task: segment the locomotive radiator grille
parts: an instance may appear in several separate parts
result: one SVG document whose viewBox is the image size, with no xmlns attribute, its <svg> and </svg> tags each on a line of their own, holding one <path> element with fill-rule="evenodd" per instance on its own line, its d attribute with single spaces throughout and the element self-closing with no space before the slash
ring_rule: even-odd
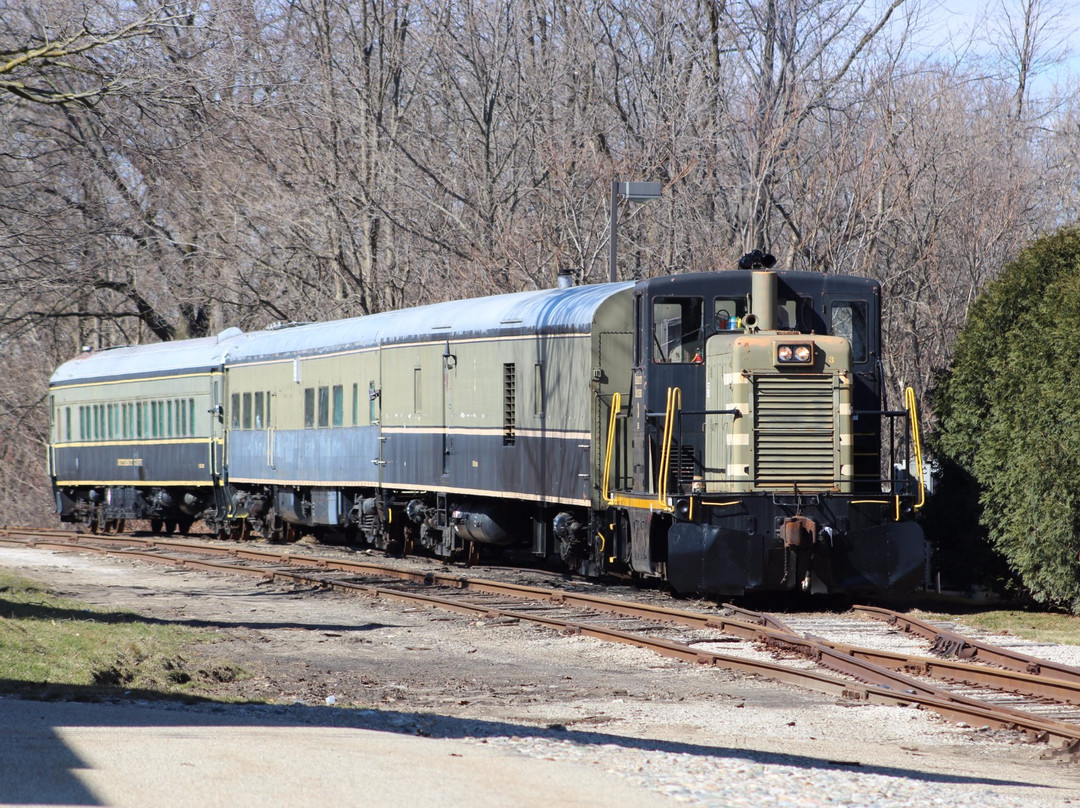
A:
<svg viewBox="0 0 1080 808">
<path fill-rule="evenodd" d="M 835 435 L 835 407 L 833 377 L 826 375 L 759 375 L 754 378 L 754 433 L 755 481 L 758 486 L 768 488 L 791 488 L 796 483 L 801 490 L 823 490 L 835 487 L 837 454 Z"/>
</svg>

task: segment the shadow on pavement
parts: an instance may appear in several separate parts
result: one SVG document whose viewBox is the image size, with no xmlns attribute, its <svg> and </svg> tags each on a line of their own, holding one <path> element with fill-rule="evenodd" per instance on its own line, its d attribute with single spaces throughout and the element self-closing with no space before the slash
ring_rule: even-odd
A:
<svg viewBox="0 0 1080 808">
<path fill-rule="evenodd" d="M 90 767 L 63 741 L 63 730 L 88 727 L 106 732 L 151 728 L 186 730 L 225 728 L 332 728 L 338 730 L 365 730 L 426 738 L 484 741 L 497 738 L 526 738 L 588 746 L 613 746 L 644 751 L 744 761 L 760 765 L 780 765 L 811 770 L 849 771 L 933 783 L 1019 787 L 1041 787 L 1040 783 L 932 773 L 900 767 L 864 766 L 852 761 L 836 761 L 812 756 L 764 752 L 720 746 L 690 744 L 567 729 L 561 726 L 541 727 L 506 722 L 465 719 L 429 713 L 335 707 L 305 704 L 279 705 L 166 699 L 146 701 L 138 697 L 153 694 L 137 693 L 102 701 L 100 689 L 67 687 L 63 701 L 43 701 L 0 696 L 0 805 L 23 804 L 94 806 L 102 804 L 75 774 Z M 33 692 L 30 683 L 0 679 L 0 692 Z"/>
</svg>

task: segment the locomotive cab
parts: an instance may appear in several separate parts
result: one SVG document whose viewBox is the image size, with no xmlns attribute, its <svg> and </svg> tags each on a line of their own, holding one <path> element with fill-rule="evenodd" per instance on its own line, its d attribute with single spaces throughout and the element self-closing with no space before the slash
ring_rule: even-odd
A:
<svg viewBox="0 0 1080 808">
<path fill-rule="evenodd" d="M 799 590 L 815 593 L 911 588 L 920 582 L 926 559 L 921 529 L 909 519 L 911 500 L 881 476 L 882 416 L 903 420 L 908 414 L 883 407 L 878 348 L 879 287 L 873 280 L 813 274 L 746 270 L 664 278 L 640 283 L 636 293 L 638 345 L 629 418 L 634 456 L 631 488 L 607 495 L 609 504 L 626 506 L 629 566 L 639 574 L 665 577 L 677 591 L 735 595 L 755 591 Z"/>
</svg>

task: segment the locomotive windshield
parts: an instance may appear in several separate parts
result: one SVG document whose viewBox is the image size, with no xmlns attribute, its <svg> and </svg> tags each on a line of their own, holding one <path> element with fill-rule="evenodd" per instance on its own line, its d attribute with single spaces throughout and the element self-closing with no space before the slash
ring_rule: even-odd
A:
<svg viewBox="0 0 1080 808">
<path fill-rule="evenodd" d="M 663 363 L 688 363 L 702 360 L 704 344 L 703 311 L 703 297 L 657 297 L 653 303 L 653 361 Z"/>
<path fill-rule="evenodd" d="M 852 357 L 855 362 L 864 362 L 867 358 L 868 344 L 868 316 L 867 305 L 865 301 L 842 301 L 833 304 L 831 313 L 832 333 L 849 341 L 851 345 Z"/>
<path fill-rule="evenodd" d="M 710 313 L 706 317 L 704 298 L 696 296 L 666 296 L 654 298 L 652 305 L 652 360 L 657 363 L 701 363 L 704 357 L 705 340 L 713 334 L 741 330 L 747 311 L 747 298 L 713 297 Z M 793 330 L 808 333 L 814 331 L 812 304 L 807 298 L 791 297 L 777 300 L 776 324 L 778 330 Z M 839 316 L 847 318 L 849 330 L 862 328 L 865 334 L 866 313 L 865 305 L 860 313 L 853 313 L 851 309 Z"/>
</svg>

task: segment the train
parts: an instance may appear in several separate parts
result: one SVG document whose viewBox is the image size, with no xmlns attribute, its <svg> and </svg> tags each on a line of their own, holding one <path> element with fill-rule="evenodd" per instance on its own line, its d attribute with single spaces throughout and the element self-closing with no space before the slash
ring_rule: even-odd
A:
<svg viewBox="0 0 1080 808">
<path fill-rule="evenodd" d="M 881 360 L 881 286 L 872 278 L 772 269 L 770 256 L 755 252 L 731 269 L 586 285 L 561 282 L 551 288 L 437 303 L 325 323 L 284 324 L 249 333 L 233 327 L 211 337 L 86 351 L 57 368 L 49 382 L 49 470 L 60 520 L 103 532 L 121 530 L 129 520 L 148 520 L 152 532 L 186 534 L 198 519 L 220 537 L 293 541 L 304 536 L 471 563 L 494 557 L 590 576 L 653 580 L 680 593 L 719 596 L 782 592 L 842 594 L 912 591 L 925 583 L 928 548 L 916 515 L 926 495 L 920 474 L 906 473 L 914 457 L 921 462 L 916 404 L 909 390 L 902 407 L 887 407 Z"/>
</svg>

